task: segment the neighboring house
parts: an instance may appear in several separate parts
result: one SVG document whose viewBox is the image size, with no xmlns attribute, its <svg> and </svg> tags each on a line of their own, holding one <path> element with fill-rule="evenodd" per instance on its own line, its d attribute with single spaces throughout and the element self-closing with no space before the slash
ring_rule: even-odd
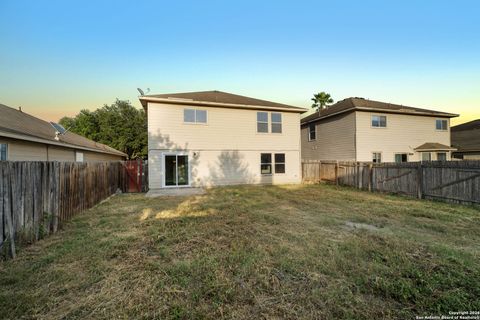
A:
<svg viewBox="0 0 480 320">
<path fill-rule="evenodd" d="M 454 114 L 410 107 L 358 98 L 349 98 L 338 102 L 328 108 L 310 115 L 301 120 L 302 159 L 309 160 L 334 160 L 380 162 L 394 162 L 447 160 L 451 159 L 451 151 L 456 150 L 451 147 L 449 119 L 458 115 Z"/>
<path fill-rule="evenodd" d="M 94 161 L 109 161 L 126 159 L 126 154 L 105 145 L 93 141 L 68 131 L 64 133 L 59 132 L 65 130 L 61 126 L 47 122 L 15 109 L 0 104 L 0 160 L 17 161 L 75 161 L 79 162 Z"/>
<path fill-rule="evenodd" d="M 148 115 L 148 143 L 149 185 L 150 189 L 186 186 L 206 186 L 236 184 L 285 183 L 301 183 L 300 144 L 300 115 L 305 109 L 218 91 L 197 92 L 140 96 L 140 100 Z"/>
<path fill-rule="evenodd" d="M 480 119 L 472 121 L 452 127 L 451 129 L 452 141 L 452 146 L 459 149 L 453 153 L 453 157 L 458 159 L 471 160 L 480 160 Z"/>
</svg>

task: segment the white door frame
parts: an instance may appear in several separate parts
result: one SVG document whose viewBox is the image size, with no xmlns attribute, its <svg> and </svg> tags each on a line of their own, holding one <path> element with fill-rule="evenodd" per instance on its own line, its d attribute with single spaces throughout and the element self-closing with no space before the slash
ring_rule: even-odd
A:
<svg viewBox="0 0 480 320">
<path fill-rule="evenodd" d="M 162 154 L 162 165 L 163 175 L 162 184 L 163 188 L 180 188 L 191 187 L 191 174 L 190 157 L 188 152 L 167 152 Z M 186 185 L 178 185 L 178 165 L 176 165 L 176 177 L 177 185 L 167 186 L 166 183 L 166 170 L 165 166 L 166 166 L 165 158 L 166 156 L 187 156 L 188 174 L 188 184 Z M 178 157 L 177 158 L 177 164 L 178 162 Z"/>
</svg>

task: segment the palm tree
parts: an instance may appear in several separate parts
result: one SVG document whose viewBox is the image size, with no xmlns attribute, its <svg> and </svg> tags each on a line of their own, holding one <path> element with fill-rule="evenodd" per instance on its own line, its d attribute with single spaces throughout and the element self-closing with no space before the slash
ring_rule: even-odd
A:
<svg viewBox="0 0 480 320">
<path fill-rule="evenodd" d="M 328 104 L 330 104 L 334 102 L 334 101 L 328 93 L 322 91 L 318 93 L 313 95 L 315 97 L 311 99 L 314 103 L 312 104 L 312 108 L 317 108 L 317 111 L 328 108 Z"/>
</svg>

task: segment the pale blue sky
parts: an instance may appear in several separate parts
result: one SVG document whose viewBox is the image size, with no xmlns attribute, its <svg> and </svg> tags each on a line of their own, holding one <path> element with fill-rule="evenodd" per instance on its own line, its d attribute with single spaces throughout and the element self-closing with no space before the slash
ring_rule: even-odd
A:
<svg viewBox="0 0 480 320">
<path fill-rule="evenodd" d="M 463 114 L 456 123 L 480 117 L 480 4 L 476 1 L 192 1 L 44 1 L 0 0 L 0 102 L 14 107 L 21 106 L 25 111 L 49 120 L 57 120 L 64 115 L 73 115 L 83 108 L 95 109 L 118 98 L 130 100 L 139 108 L 136 87 L 151 88 L 153 93 L 206 90 L 219 90 L 306 107 L 312 94 L 324 90 L 331 93 L 335 100 L 355 96 Z"/>
</svg>

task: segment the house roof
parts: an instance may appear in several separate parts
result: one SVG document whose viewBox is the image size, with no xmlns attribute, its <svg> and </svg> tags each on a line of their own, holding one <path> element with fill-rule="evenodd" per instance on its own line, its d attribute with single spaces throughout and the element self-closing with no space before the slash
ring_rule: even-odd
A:
<svg viewBox="0 0 480 320">
<path fill-rule="evenodd" d="M 50 123 L 42 120 L 19 110 L 0 104 L 0 136 L 23 140 L 48 144 L 70 148 L 80 149 L 89 151 L 112 154 L 122 156 L 126 156 L 126 154 L 108 146 L 91 140 L 76 134 L 68 131 L 64 134 L 59 136 L 59 141 L 55 140 L 56 131 Z"/>
<path fill-rule="evenodd" d="M 480 152 L 480 118 L 466 123 L 451 127 L 451 135 L 452 145 L 457 148 L 459 152 Z"/>
<path fill-rule="evenodd" d="M 438 143 L 427 142 L 429 143 L 425 143 L 419 146 L 414 149 L 416 151 L 443 151 L 456 150 L 456 149 L 449 146 Z"/>
<path fill-rule="evenodd" d="M 347 112 L 358 111 L 372 111 L 388 113 L 392 113 L 414 115 L 434 116 L 439 117 L 446 117 L 450 118 L 459 116 L 455 114 L 443 112 L 400 105 L 371 100 L 356 97 L 352 97 L 340 101 L 325 109 L 310 115 L 301 119 L 301 123 L 304 124 Z"/>
<path fill-rule="evenodd" d="M 476 119 L 478 120 L 475 120 L 451 127 L 451 131 L 459 131 L 476 130 L 480 130 L 480 119 Z"/>
<path fill-rule="evenodd" d="M 255 109 L 267 109 L 297 112 L 303 113 L 307 111 L 306 109 L 279 103 L 229 93 L 220 91 L 202 91 L 200 92 L 172 93 L 168 94 L 160 94 L 139 96 L 139 98 L 145 109 L 147 106 L 147 102 L 157 102 L 175 104 L 185 104 L 218 107 L 223 107 Z"/>
</svg>

